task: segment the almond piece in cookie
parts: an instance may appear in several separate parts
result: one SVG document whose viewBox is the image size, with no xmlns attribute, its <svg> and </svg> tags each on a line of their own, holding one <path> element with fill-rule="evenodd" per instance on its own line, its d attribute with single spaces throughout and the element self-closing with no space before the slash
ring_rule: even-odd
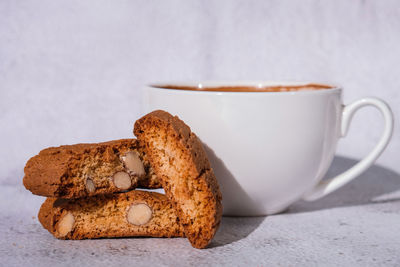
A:
<svg viewBox="0 0 400 267">
<path fill-rule="evenodd" d="M 118 171 L 120 172 L 115 173 L 112 178 L 115 187 L 116 187 L 119 189 L 126 190 L 130 188 L 132 184 L 131 178 L 129 174 L 123 171 Z"/>
<path fill-rule="evenodd" d="M 130 151 L 126 153 L 121 157 L 126 169 L 130 175 L 139 177 L 145 175 L 145 169 L 142 161 L 138 152 L 136 151 Z"/>
<path fill-rule="evenodd" d="M 75 219 L 71 212 L 68 212 L 62 216 L 60 220 L 57 224 L 56 226 L 56 230 L 55 234 L 56 236 L 61 238 L 64 237 L 70 233 L 73 229 L 74 223 L 75 223 Z"/>
<path fill-rule="evenodd" d="M 143 203 L 135 203 L 130 206 L 127 213 L 127 218 L 128 222 L 132 224 L 137 226 L 146 224 L 150 221 L 152 217 L 152 213 L 153 213 L 151 209 L 147 204 Z"/>
</svg>

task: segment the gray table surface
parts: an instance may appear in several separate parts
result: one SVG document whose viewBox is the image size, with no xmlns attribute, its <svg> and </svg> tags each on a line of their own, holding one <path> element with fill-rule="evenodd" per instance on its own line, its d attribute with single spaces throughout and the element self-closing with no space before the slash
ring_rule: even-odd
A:
<svg viewBox="0 0 400 267">
<path fill-rule="evenodd" d="M 207 265 L 244 266 L 361 266 L 400 266 L 400 175 L 386 168 L 375 165 L 357 179 L 343 188 L 327 197 L 315 202 L 297 202 L 285 213 L 264 217 L 252 217 L 246 218 L 224 217 L 220 228 L 209 249 L 199 250 L 192 248 L 187 240 L 183 238 L 168 239 L 150 238 L 129 238 L 70 241 L 57 240 L 41 227 L 36 217 L 39 208 L 44 198 L 32 195 L 20 185 L 0 185 L 0 266 L 166 266 L 198 266 Z M 354 160 L 341 157 L 336 157 L 328 175 L 333 175 L 354 164 Z"/>
</svg>

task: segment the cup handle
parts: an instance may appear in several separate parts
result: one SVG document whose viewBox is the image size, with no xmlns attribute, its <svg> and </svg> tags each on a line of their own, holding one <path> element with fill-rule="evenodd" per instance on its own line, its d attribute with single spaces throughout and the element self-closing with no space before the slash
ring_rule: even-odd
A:
<svg viewBox="0 0 400 267">
<path fill-rule="evenodd" d="M 352 117 L 357 110 L 365 106 L 374 106 L 381 112 L 384 118 L 384 131 L 378 143 L 368 155 L 355 165 L 346 171 L 331 179 L 321 181 L 315 188 L 302 197 L 307 201 L 313 201 L 323 197 L 346 184 L 355 178 L 371 166 L 384 150 L 390 140 L 393 130 L 393 115 L 389 106 L 382 100 L 370 97 L 368 98 L 364 98 L 357 100 L 350 104 L 345 106 L 342 111 L 341 133 L 341 137 L 345 137 L 347 133 Z"/>
</svg>

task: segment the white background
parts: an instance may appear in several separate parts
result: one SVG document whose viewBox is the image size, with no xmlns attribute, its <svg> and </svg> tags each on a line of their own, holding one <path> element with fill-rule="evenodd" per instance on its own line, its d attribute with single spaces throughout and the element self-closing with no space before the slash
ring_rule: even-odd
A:
<svg viewBox="0 0 400 267">
<path fill-rule="evenodd" d="M 400 103 L 400 2 L 396 0 L 386 1 L 226 1 L 92 1 L 50 0 L 34 1 L 0 0 L 0 185 L 21 184 L 25 162 L 45 147 L 84 142 L 95 142 L 132 137 L 133 122 L 141 115 L 141 87 L 149 82 L 171 80 L 296 80 L 331 81 L 344 86 L 344 102 L 348 103 L 362 96 L 376 96 L 386 100 L 391 106 L 395 115 L 395 125 L 399 123 Z M 340 142 L 338 154 L 358 159 L 366 155 L 378 140 L 383 126 L 380 114 L 372 108 L 365 108 L 355 116 L 348 137 Z M 400 135 L 396 128 L 392 141 L 377 163 L 400 173 Z"/>
</svg>

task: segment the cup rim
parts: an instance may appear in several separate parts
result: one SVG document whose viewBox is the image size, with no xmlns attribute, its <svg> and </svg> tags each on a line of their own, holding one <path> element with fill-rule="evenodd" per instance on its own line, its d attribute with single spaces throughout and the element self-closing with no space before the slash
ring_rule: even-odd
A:
<svg viewBox="0 0 400 267">
<path fill-rule="evenodd" d="M 341 86 L 333 83 L 328 82 L 312 81 L 265 81 L 222 81 L 206 80 L 204 81 L 198 81 L 190 82 L 186 81 L 164 82 L 156 82 L 148 84 L 147 87 L 149 89 L 160 90 L 167 92 L 183 93 L 198 94 L 216 94 L 220 95 L 225 94 L 258 94 L 256 95 L 265 94 L 271 95 L 273 94 L 277 94 L 281 95 L 286 94 L 294 95 L 301 94 L 319 94 L 330 93 L 343 90 Z M 181 86 L 196 87 L 200 89 L 206 87 L 236 86 L 252 86 L 256 87 L 273 86 L 300 86 L 303 85 L 317 85 L 328 86 L 332 88 L 325 88 L 321 90 L 306 90 L 294 91 L 272 92 L 263 91 L 257 92 L 258 91 L 244 92 L 220 91 L 193 90 L 172 88 L 170 87 L 177 86 Z"/>
</svg>

